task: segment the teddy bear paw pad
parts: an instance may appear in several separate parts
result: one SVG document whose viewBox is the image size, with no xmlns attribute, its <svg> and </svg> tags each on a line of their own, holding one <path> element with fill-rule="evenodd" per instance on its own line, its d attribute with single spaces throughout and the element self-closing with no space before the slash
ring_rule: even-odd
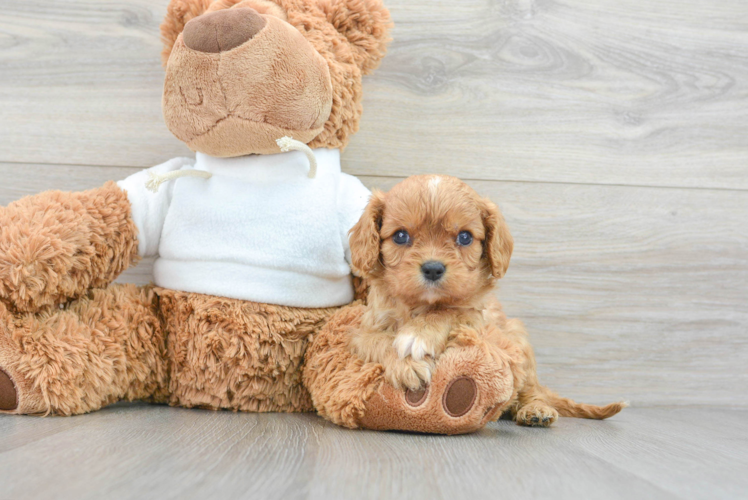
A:
<svg viewBox="0 0 748 500">
<path fill-rule="evenodd" d="M 15 385 L 9 376 L 0 368 L 0 410 L 5 411 L 11 411 L 16 409 L 18 404 Z"/>
<path fill-rule="evenodd" d="M 477 398 L 477 387 L 475 382 L 472 378 L 466 377 L 460 377 L 451 381 L 444 393 L 442 404 L 445 411 L 449 416 L 456 418 L 465 415 L 473 406 Z"/>
<path fill-rule="evenodd" d="M 425 401 L 429 392 L 428 387 L 422 387 L 416 390 L 412 390 L 408 389 L 405 393 L 405 399 L 408 404 L 412 407 L 418 407 L 422 405 Z"/>
</svg>

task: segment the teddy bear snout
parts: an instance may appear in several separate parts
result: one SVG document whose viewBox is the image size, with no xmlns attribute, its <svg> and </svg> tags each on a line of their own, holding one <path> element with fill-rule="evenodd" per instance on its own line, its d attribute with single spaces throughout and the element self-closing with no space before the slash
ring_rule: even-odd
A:
<svg viewBox="0 0 748 500">
<path fill-rule="evenodd" d="M 250 8 L 235 8 L 216 11 L 194 18 L 186 24 L 183 33 L 183 39 L 186 46 L 194 50 L 207 53 L 218 53 L 227 51 L 237 47 L 250 40 L 265 27 L 266 21 L 258 12 Z"/>
</svg>

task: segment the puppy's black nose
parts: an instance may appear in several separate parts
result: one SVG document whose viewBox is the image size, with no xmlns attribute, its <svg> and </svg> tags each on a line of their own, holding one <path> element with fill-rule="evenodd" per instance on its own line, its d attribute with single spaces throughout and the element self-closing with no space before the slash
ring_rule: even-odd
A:
<svg viewBox="0 0 748 500">
<path fill-rule="evenodd" d="M 436 281 L 440 280 L 443 276 L 446 270 L 446 268 L 443 263 L 436 261 L 428 261 L 421 265 L 421 269 L 422 273 L 427 280 L 432 281 Z"/>
</svg>

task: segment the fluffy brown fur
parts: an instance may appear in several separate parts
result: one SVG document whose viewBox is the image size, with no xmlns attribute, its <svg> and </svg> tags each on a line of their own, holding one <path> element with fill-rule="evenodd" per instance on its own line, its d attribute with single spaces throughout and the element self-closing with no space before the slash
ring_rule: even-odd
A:
<svg viewBox="0 0 748 500">
<path fill-rule="evenodd" d="M 0 210 L 0 300 L 13 311 L 29 312 L 77 298 L 91 288 L 105 287 L 137 260 L 136 227 L 129 217 L 130 205 L 125 194 L 111 181 L 99 189 L 75 193 L 52 191 L 23 198 Z"/>
<path fill-rule="evenodd" d="M 308 342 L 337 308 L 309 309 L 268 305 L 191 293 L 114 284 L 104 289 L 93 290 L 63 307 L 51 306 L 34 313 L 14 314 L 0 302 L 0 367 L 14 383 L 16 406 L 7 409 L 10 413 L 73 415 L 93 411 L 116 401 L 137 399 L 180 406 L 249 411 L 313 411 L 311 399 L 301 380 L 301 369 Z"/>
<path fill-rule="evenodd" d="M 125 285 L 110 285 L 107 289 L 93 290 L 64 307 L 50 306 L 36 313 L 14 314 L 0 303 L 0 366 L 15 383 L 17 403 L 12 413 L 69 415 L 89 412 L 122 399 L 140 399 L 165 402 L 168 383 L 165 336 L 157 309 L 157 299 L 152 289 Z"/>
<path fill-rule="evenodd" d="M 160 299 L 160 311 L 164 318 L 168 337 L 168 356 L 170 364 L 169 402 L 173 405 L 261 412 L 275 411 L 292 412 L 313 410 L 309 394 L 301 380 L 301 370 L 307 345 L 311 336 L 317 332 L 337 308 L 310 309 L 271 305 L 157 288 Z"/>
<path fill-rule="evenodd" d="M 365 362 L 383 364 L 386 378 L 393 386 L 416 390 L 423 384 L 429 384 L 435 363 L 448 347 L 464 345 L 464 339 L 482 332 L 505 351 L 519 350 L 523 355 L 514 357 L 514 380 L 518 391 L 512 411 L 518 423 L 529 425 L 551 425 L 559 414 L 591 418 L 606 418 L 622 410 L 622 404 L 612 404 L 603 408 L 577 404 L 570 400 L 559 397 L 538 383 L 533 352 L 522 324 L 516 320 L 506 320 L 491 292 L 496 282 L 507 270 L 514 242 L 498 208 L 491 201 L 479 197 L 468 185 L 451 176 L 411 176 L 386 194 L 376 193 L 358 224 L 351 231 L 351 249 L 354 268 L 370 281 L 369 304 L 359 327 L 350 330 L 350 348 Z M 426 279 L 423 267 L 429 261 L 443 264 L 445 271 L 437 281 Z M 470 243 L 461 243 L 460 233 L 470 234 Z"/>
<path fill-rule="evenodd" d="M 445 350 L 450 332 L 461 324 L 480 330 L 483 326 L 482 305 L 496 278 L 505 274 L 514 243 L 502 217 L 494 204 L 477 196 L 469 187 L 455 178 L 443 176 L 416 176 L 396 185 L 387 195 L 375 193 L 362 218 L 351 232 L 352 265 L 370 281 L 369 309 L 363 318 L 362 327 L 351 339 L 352 348 L 364 361 L 384 364 L 389 382 L 393 385 L 415 390 L 423 383 L 429 384 L 434 361 Z M 428 262 L 437 262 L 445 265 L 446 271 L 438 281 L 427 281 L 421 267 Z M 457 238 L 461 232 L 468 232 L 474 239 L 470 245 L 460 245 Z M 405 231 L 410 241 L 405 244 L 396 244 L 394 234 Z"/>
</svg>

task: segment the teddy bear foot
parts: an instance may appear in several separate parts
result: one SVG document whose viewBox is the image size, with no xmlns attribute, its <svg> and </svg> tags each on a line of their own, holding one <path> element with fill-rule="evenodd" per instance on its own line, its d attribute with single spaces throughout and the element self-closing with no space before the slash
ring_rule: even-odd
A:
<svg viewBox="0 0 748 500">
<path fill-rule="evenodd" d="M 442 399 L 442 405 L 445 412 L 453 417 L 459 417 L 467 413 L 475 404 L 477 397 L 477 386 L 473 379 L 466 377 L 461 377 L 451 381 L 446 390 Z"/>
<path fill-rule="evenodd" d="M 475 381 L 468 377 L 460 377 L 450 382 L 441 400 L 442 408 L 444 412 L 453 417 L 459 417 L 467 413 L 474 405 L 476 401 L 478 391 Z M 430 387 L 425 387 L 418 390 L 407 390 L 404 395 L 406 403 L 412 407 L 419 407 L 426 401 Z"/>
<path fill-rule="evenodd" d="M 18 361 L 21 355 L 16 345 L 12 340 L 12 321 L 10 321 L 10 315 L 5 307 L 0 303 L 0 413 L 9 414 L 30 414 L 43 413 L 45 408 L 41 391 L 17 369 Z"/>
<path fill-rule="evenodd" d="M 417 390 L 400 391 L 385 382 L 367 402 L 365 411 L 358 422 L 360 427 L 377 430 L 393 430 L 445 434 L 462 434 L 476 431 L 498 416 L 508 403 L 512 393 L 512 376 L 496 366 L 477 348 L 464 348 L 445 353 L 439 361 L 431 385 Z"/>
<path fill-rule="evenodd" d="M 499 357 L 494 357 L 484 343 L 448 348 L 438 359 L 429 385 L 418 390 L 407 391 L 396 388 L 386 381 L 384 366 L 376 363 L 365 363 L 350 351 L 345 332 L 359 324 L 365 309 L 363 305 L 352 305 L 336 312 L 312 342 L 306 354 L 304 382 L 320 415 L 336 424 L 351 428 L 363 428 L 375 430 L 392 430 L 452 435 L 477 431 L 490 421 L 496 419 L 512 402 L 515 395 L 514 380 L 510 365 Z"/>
<path fill-rule="evenodd" d="M 16 391 L 14 382 L 11 379 L 1 368 L 0 371 L 0 411 L 14 411 L 18 406 L 18 396 Z"/>
<path fill-rule="evenodd" d="M 495 416 L 501 405 L 490 406 L 486 409 L 479 409 L 461 421 L 461 417 L 468 415 L 478 402 L 478 387 L 473 377 L 461 376 L 448 382 L 444 388 L 443 383 L 414 390 L 407 390 L 401 394 L 397 391 L 390 391 L 385 386 L 384 391 L 391 394 L 378 393 L 368 402 L 367 410 L 360 424 L 366 428 L 384 430 L 394 429 L 421 432 L 438 432 L 446 434 L 460 434 L 474 431 L 482 427 Z M 403 406 L 401 399 L 405 402 Z"/>
<path fill-rule="evenodd" d="M 0 341 L 0 414 L 45 414 L 46 408 L 42 394 L 39 389 L 34 387 L 33 383 L 22 375 L 13 371 L 8 369 L 7 357 L 5 355 Z"/>
</svg>

